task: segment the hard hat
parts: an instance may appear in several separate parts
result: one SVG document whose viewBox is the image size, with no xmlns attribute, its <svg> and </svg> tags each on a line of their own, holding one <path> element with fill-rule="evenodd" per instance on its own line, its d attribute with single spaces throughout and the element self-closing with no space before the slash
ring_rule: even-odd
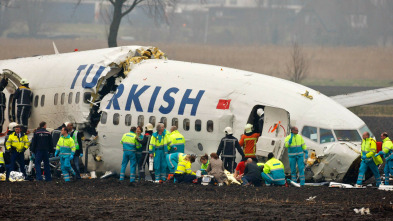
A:
<svg viewBox="0 0 393 221">
<path fill-rule="evenodd" d="M 70 122 L 64 122 L 64 125 L 67 127 Z"/>
<path fill-rule="evenodd" d="M 246 124 L 245 128 L 245 132 L 248 133 L 252 131 L 253 125 L 251 124 Z"/>
<path fill-rule="evenodd" d="M 18 124 L 15 122 L 11 122 L 8 127 L 10 131 L 14 131 L 14 126 L 15 128 Z"/>
<path fill-rule="evenodd" d="M 232 129 L 231 127 L 226 127 L 224 131 L 225 133 L 229 134 L 233 134 Z"/>
<path fill-rule="evenodd" d="M 264 114 L 264 110 L 262 108 L 258 108 L 260 109 L 257 109 L 257 115 L 260 116 L 263 114 Z"/>
<path fill-rule="evenodd" d="M 152 124 L 150 123 L 148 123 L 145 128 L 146 128 L 147 131 L 152 131 L 154 128 Z"/>
<path fill-rule="evenodd" d="M 21 78 L 20 84 L 25 85 L 25 84 L 29 84 L 28 80 L 24 78 L 22 80 Z"/>
</svg>

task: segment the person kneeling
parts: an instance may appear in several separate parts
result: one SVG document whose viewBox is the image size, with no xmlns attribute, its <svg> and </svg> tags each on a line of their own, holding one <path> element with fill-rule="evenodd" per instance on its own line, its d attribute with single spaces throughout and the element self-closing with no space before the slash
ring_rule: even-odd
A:
<svg viewBox="0 0 393 221">
<path fill-rule="evenodd" d="M 256 187 L 262 186 L 261 185 L 262 178 L 261 175 L 261 170 L 258 166 L 252 159 L 253 158 L 248 158 L 246 162 L 245 161 L 246 166 L 244 171 L 244 175 L 242 178 L 243 184 L 244 186 L 248 186 L 252 184 Z"/>
<path fill-rule="evenodd" d="M 268 156 L 268 160 L 265 164 L 263 169 L 262 176 L 265 181 L 266 186 L 274 185 L 281 186 L 285 185 L 285 179 L 284 166 L 282 162 L 277 159 L 275 159 L 273 153 L 269 153 Z"/>
<path fill-rule="evenodd" d="M 191 169 L 191 165 L 194 161 L 195 163 L 195 156 L 193 155 L 187 155 L 184 159 L 184 160 L 179 163 L 178 162 L 177 168 L 174 175 L 175 179 L 175 182 L 180 183 L 184 182 L 185 183 L 193 183 L 196 178 L 196 174 Z"/>
</svg>

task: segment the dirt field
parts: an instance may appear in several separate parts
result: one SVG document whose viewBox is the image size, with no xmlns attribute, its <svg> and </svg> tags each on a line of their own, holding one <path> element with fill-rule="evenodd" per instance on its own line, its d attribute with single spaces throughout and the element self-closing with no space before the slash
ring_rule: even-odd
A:
<svg viewBox="0 0 393 221">
<path fill-rule="evenodd" d="M 358 220 L 386 220 L 393 217 L 393 193 L 374 189 L 356 190 L 333 189 L 326 187 L 307 187 L 300 189 L 293 187 L 254 187 L 226 186 L 222 187 L 194 185 L 141 183 L 134 187 L 128 186 L 128 181 L 120 182 L 113 177 L 106 180 L 82 180 L 66 184 L 60 180 L 49 183 L 28 182 L 18 183 L 1 183 L 0 194 L 2 201 L 0 205 L 0 220 L 68 220 L 72 219 L 83 220 L 180 220 L 276 220 L 280 219 L 307 220 L 323 219 Z M 362 207 L 370 208 L 371 214 L 362 216 L 355 213 L 353 209 Z M 316 196 L 315 201 L 306 201 L 310 196 Z"/>
</svg>

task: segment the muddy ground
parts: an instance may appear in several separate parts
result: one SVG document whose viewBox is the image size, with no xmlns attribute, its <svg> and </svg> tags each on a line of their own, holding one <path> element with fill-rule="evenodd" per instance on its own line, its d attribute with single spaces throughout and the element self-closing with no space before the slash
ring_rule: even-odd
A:
<svg viewBox="0 0 393 221">
<path fill-rule="evenodd" d="M 67 220 L 71 219 L 86 220 L 169 220 L 200 220 L 204 219 L 223 220 L 259 220 L 264 219 L 275 220 L 279 219 L 310 220 L 321 219 L 382 220 L 393 219 L 393 192 L 387 192 L 374 189 L 334 189 L 326 187 L 306 187 L 301 189 L 294 187 L 253 187 L 227 186 L 223 187 L 166 183 L 162 184 L 155 184 L 148 182 L 140 183 L 133 187 L 129 186 L 127 181 L 120 182 L 115 178 L 109 178 L 104 180 L 81 180 L 65 183 L 61 180 L 55 180 L 49 183 L 30 181 L 15 183 L 0 183 L 0 220 Z M 355 213 L 354 208 L 369 207 L 372 215 L 360 215 Z M 316 196 L 315 201 L 306 201 L 310 196 Z"/>
</svg>

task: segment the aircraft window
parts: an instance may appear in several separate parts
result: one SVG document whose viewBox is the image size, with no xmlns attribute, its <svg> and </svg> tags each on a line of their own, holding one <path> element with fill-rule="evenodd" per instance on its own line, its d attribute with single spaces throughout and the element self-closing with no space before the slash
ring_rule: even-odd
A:
<svg viewBox="0 0 393 221">
<path fill-rule="evenodd" d="M 57 105 L 58 101 L 58 93 L 56 93 L 54 97 L 54 105 Z"/>
<path fill-rule="evenodd" d="M 209 132 L 213 132 L 213 127 L 214 129 L 213 125 L 213 121 L 212 120 L 208 120 L 207 123 L 207 131 Z"/>
<path fill-rule="evenodd" d="M 163 123 L 165 128 L 167 127 L 167 118 L 166 117 L 162 117 L 160 121 L 161 122 Z"/>
<path fill-rule="evenodd" d="M 183 128 L 185 131 L 189 131 L 190 127 L 190 120 L 188 119 L 184 119 L 183 124 Z"/>
<path fill-rule="evenodd" d="M 335 140 L 335 139 L 331 130 L 329 129 L 324 129 L 320 128 L 320 141 L 321 145 L 323 143 L 334 142 Z"/>
<path fill-rule="evenodd" d="M 65 93 L 62 93 L 61 96 L 61 105 L 65 104 L 64 103 L 65 97 Z"/>
<path fill-rule="evenodd" d="M 201 126 L 202 128 L 201 124 L 202 124 L 201 120 L 196 120 L 195 123 L 195 129 L 197 132 L 201 131 Z"/>
<path fill-rule="evenodd" d="M 337 140 L 342 141 L 360 141 L 362 140 L 357 130 L 334 130 L 335 134 L 337 138 Z"/>
<path fill-rule="evenodd" d="M 39 96 L 37 95 L 36 94 L 34 101 L 34 107 L 37 107 L 38 105 Z"/>
<path fill-rule="evenodd" d="M 369 132 L 370 136 L 370 137 L 374 137 L 373 133 L 371 132 L 367 125 L 365 125 L 359 129 L 361 135 L 365 132 Z"/>
<path fill-rule="evenodd" d="M 178 118 L 173 118 L 172 121 L 172 126 L 174 126 L 178 127 Z"/>
<path fill-rule="evenodd" d="M 71 104 L 72 102 L 73 93 L 71 92 L 70 91 L 68 99 L 68 103 Z"/>
<path fill-rule="evenodd" d="M 306 137 L 312 140 L 313 141 L 318 142 L 317 138 L 318 140 L 317 128 L 315 127 L 308 126 L 304 126 L 302 130 L 302 136 Z"/>
<path fill-rule="evenodd" d="M 80 99 L 80 92 L 77 92 L 76 95 L 75 99 L 75 103 L 78 104 Z"/>
<path fill-rule="evenodd" d="M 42 95 L 41 98 L 41 106 L 43 107 L 45 103 L 45 95 Z"/>
<path fill-rule="evenodd" d="M 149 124 L 150 122 L 153 126 L 154 128 L 156 123 L 156 118 L 153 116 L 152 115 L 149 119 Z"/>
<path fill-rule="evenodd" d="M 84 103 L 88 104 L 91 102 L 89 102 L 91 98 L 91 93 L 89 92 L 85 92 L 84 95 L 84 100 L 83 98 L 84 102 Z"/>
<path fill-rule="evenodd" d="M 138 118 L 138 126 L 139 126 L 143 127 L 144 125 L 144 116 L 143 115 L 139 115 Z"/>
<path fill-rule="evenodd" d="M 102 112 L 101 119 L 101 124 L 106 124 L 107 120 L 107 113 L 106 112 Z"/>
<path fill-rule="evenodd" d="M 131 124 L 131 114 L 127 114 L 125 117 L 125 124 L 126 126 L 130 126 Z"/>
<path fill-rule="evenodd" d="M 117 113 L 116 112 L 113 116 L 113 123 L 114 125 L 118 125 L 120 120 L 120 115 Z"/>
</svg>

